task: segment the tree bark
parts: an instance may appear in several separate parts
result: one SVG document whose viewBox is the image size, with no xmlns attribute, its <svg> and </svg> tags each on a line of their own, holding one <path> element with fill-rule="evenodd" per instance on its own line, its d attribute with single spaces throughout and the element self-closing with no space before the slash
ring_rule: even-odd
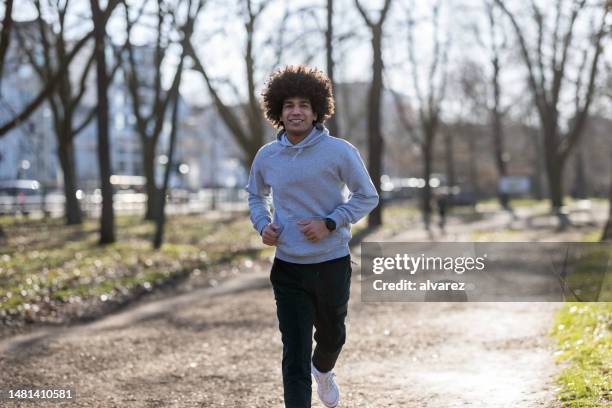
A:
<svg viewBox="0 0 612 408">
<path fill-rule="evenodd" d="M 586 177 L 585 170 L 582 147 L 578 146 L 574 153 L 574 167 L 575 173 L 573 193 L 573 197 L 580 199 L 586 199 L 588 196 L 588 178 Z"/>
<path fill-rule="evenodd" d="M 533 172 L 532 179 L 534 184 L 533 188 L 533 192 L 536 199 L 539 200 L 543 199 L 544 195 L 544 188 L 542 180 L 542 175 L 545 174 L 545 170 L 542 165 L 543 152 L 542 145 L 540 138 L 540 134 L 537 129 L 531 129 L 530 127 L 526 127 L 527 132 L 531 133 L 531 138 L 534 144 L 534 148 L 535 154 L 534 153 Z"/>
<path fill-rule="evenodd" d="M 612 241 L 612 174 L 610 183 L 608 199 L 609 209 L 608 219 L 605 226 L 604 226 L 601 238 L 601 241 Z"/>
<path fill-rule="evenodd" d="M 497 58 L 493 58 L 493 63 L 494 73 L 492 79 L 492 84 L 494 91 L 494 98 L 493 108 L 491 111 L 491 122 L 495 163 L 498 175 L 498 179 L 500 180 L 507 175 L 507 168 L 505 158 L 504 133 L 502 121 L 502 115 L 500 105 L 501 91 L 499 81 L 499 62 Z M 508 194 L 502 191 L 498 187 L 498 199 L 501 207 L 507 210 L 510 209 Z"/>
<path fill-rule="evenodd" d="M 76 176 L 75 159 L 74 144 L 70 138 L 66 138 L 58 147 L 58 155 L 63 174 L 65 202 L 65 221 L 67 225 L 74 225 L 82 223 L 82 214 L 79 201 L 76 196 L 77 187 Z"/>
<path fill-rule="evenodd" d="M 475 137 L 471 134 L 469 138 L 470 164 L 469 168 L 470 180 L 477 201 L 480 197 L 480 187 L 478 174 L 477 157 L 476 148 L 477 150 Z"/>
<path fill-rule="evenodd" d="M 90 0 L 94 28 L 95 48 L 97 75 L 97 91 L 98 105 L 97 116 L 98 138 L 98 153 L 102 199 L 102 208 L 100 222 L 100 244 L 107 244 L 115 242 L 114 214 L 113 205 L 113 193 L 110 178 L 112 173 L 111 168 L 111 160 L 108 121 L 109 114 L 108 97 L 107 93 L 109 84 L 107 73 L 105 49 L 106 19 L 105 21 L 102 11 L 99 6 L 98 0 Z"/>
<path fill-rule="evenodd" d="M 421 145 L 423 161 L 422 163 L 423 167 L 423 177 L 425 184 L 422 190 L 422 200 L 421 204 L 423 217 L 423 221 L 426 231 L 430 230 L 431 223 L 432 207 L 431 203 L 432 199 L 431 187 L 429 181 L 431 177 L 433 162 L 433 150 L 435 134 L 435 130 L 428 124 L 424 124 L 423 129 L 423 134 L 425 135 L 425 139 Z"/>
<path fill-rule="evenodd" d="M 1 87 L 3 75 L 3 71 L 6 54 L 9 45 L 12 26 L 13 24 L 12 14 L 13 4 L 13 0 L 5 0 L 5 14 L 2 23 L 2 29 L 0 35 L 0 95 L 1 93 Z"/>
<path fill-rule="evenodd" d="M 162 246 L 165 224 L 165 213 L 166 195 L 168 187 L 170 175 L 173 167 L 174 153 L 177 138 L 178 106 L 179 102 L 178 91 L 178 85 L 175 93 L 172 113 L 171 118 L 171 128 L 169 149 L 167 154 L 168 160 L 165 170 L 163 184 L 159 195 L 156 222 L 156 231 L 153 243 L 154 249 L 158 249 Z M 177 72 L 179 86 L 182 74 L 183 57 L 182 56 Z"/>
<path fill-rule="evenodd" d="M 154 220 L 158 211 L 158 203 L 159 190 L 157 187 L 155 177 L 155 144 L 146 138 L 143 144 L 143 168 L 145 179 L 145 189 L 147 197 L 145 216 L 145 220 Z"/>
<path fill-rule="evenodd" d="M 368 151 L 369 155 L 368 166 L 369 173 L 373 181 L 379 196 L 381 196 L 381 187 L 380 183 L 382 170 L 382 156 L 384 149 L 384 143 L 381 132 L 381 95 L 383 87 L 382 76 L 383 65 L 382 58 L 382 26 L 375 26 L 372 30 L 373 70 L 372 81 L 369 96 L 368 123 Z M 368 226 L 371 228 L 382 225 L 382 216 L 383 202 L 381 199 L 379 204 L 370 214 L 368 218 Z"/>
<path fill-rule="evenodd" d="M 447 130 L 444 135 L 445 137 L 445 161 L 446 165 L 447 185 L 449 187 L 453 187 L 456 183 L 455 168 L 454 147 L 453 138 L 449 130 Z"/>
</svg>

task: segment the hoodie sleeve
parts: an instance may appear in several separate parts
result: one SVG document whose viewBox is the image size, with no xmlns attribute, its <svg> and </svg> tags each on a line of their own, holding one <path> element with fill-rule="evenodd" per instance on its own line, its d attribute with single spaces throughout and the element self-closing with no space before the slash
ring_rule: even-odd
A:
<svg viewBox="0 0 612 408">
<path fill-rule="evenodd" d="M 379 197 L 360 155 L 357 149 L 353 146 L 349 144 L 349 149 L 341 166 L 340 171 L 341 178 L 345 183 L 351 193 L 349 200 L 334 209 L 334 210 L 328 217 L 334 220 L 338 228 L 349 223 L 353 224 L 365 216 L 377 206 L 379 201 Z"/>
<path fill-rule="evenodd" d="M 262 148 L 257 153 L 251 167 L 249 176 L 248 183 L 245 189 L 249 194 L 248 201 L 250 212 L 250 219 L 254 227 L 261 236 L 263 228 L 271 222 L 270 202 L 271 198 L 271 191 L 270 186 L 265 183 L 262 171 Z"/>
</svg>

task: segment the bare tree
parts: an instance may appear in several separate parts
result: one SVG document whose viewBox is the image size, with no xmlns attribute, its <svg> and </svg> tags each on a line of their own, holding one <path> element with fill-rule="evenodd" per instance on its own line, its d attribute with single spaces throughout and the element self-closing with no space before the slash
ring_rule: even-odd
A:
<svg viewBox="0 0 612 408">
<path fill-rule="evenodd" d="M 395 98 L 396 105 L 401 123 L 406 131 L 420 148 L 422 157 L 423 177 L 425 184 L 422 190 L 421 203 L 423 221 L 425 227 L 428 231 L 430 227 L 432 208 L 431 204 L 432 196 L 430 181 L 433 165 L 433 149 L 435 140 L 441 125 L 441 110 L 446 91 L 447 73 L 446 69 L 448 53 L 448 42 L 443 43 L 440 37 L 441 30 L 439 21 L 441 2 L 437 1 L 432 8 L 433 38 L 433 55 L 427 70 L 426 90 L 422 90 L 420 70 L 421 65 L 417 59 L 416 54 L 414 33 L 416 23 L 411 11 L 407 9 L 408 29 L 408 52 L 412 76 L 412 83 L 418 104 L 418 125 L 415 126 L 407 114 L 407 109 L 400 98 Z"/>
<path fill-rule="evenodd" d="M 61 77 L 69 67 L 75 57 L 85 45 L 94 35 L 94 31 L 92 30 L 79 39 L 73 46 L 71 51 L 65 55 L 65 57 L 55 72 L 45 84 L 38 94 L 24 107 L 9 120 L 0 126 L 0 139 L 4 136 L 11 130 L 21 125 L 41 104 L 45 102 L 58 85 Z M 112 12 L 119 2 L 118 0 L 110 0 L 103 14 L 105 24 Z"/>
<path fill-rule="evenodd" d="M 5 6 L 5 13 L 2 24 L 2 28 L 0 32 L 0 96 L 1 94 L 1 90 L 2 80 L 3 74 L 4 62 L 9 44 L 12 25 L 13 22 L 12 17 L 13 0 L 7 0 Z M 0 243 L 5 239 L 6 235 L 1 226 L 0 227 Z"/>
<path fill-rule="evenodd" d="M 11 32 L 13 24 L 12 14 L 13 6 L 13 0 L 6 0 L 5 5 L 5 14 L 2 23 L 2 28 L 0 32 L 0 95 L 1 93 L 1 87 L 4 67 L 4 63 L 10 40 Z"/>
<path fill-rule="evenodd" d="M 602 51 L 602 39 L 606 31 L 606 17 L 612 7 L 612 3 L 607 1 L 603 4 L 588 8 L 586 0 L 572 0 L 569 16 L 564 16 L 564 0 L 557 0 L 554 8 L 554 23 L 551 34 L 546 32 L 546 14 L 535 2 L 531 2 L 531 16 L 537 33 L 535 46 L 529 47 L 525 27 L 520 24 L 516 16 L 502 0 L 494 1 L 509 19 L 519 43 L 521 55 L 527 69 L 529 86 L 539 117 L 543 136 L 545 161 L 552 209 L 559 219 L 559 228 L 566 228 L 570 221 L 562 210 L 563 202 L 563 170 L 568 157 L 582 135 L 593 97 L 599 62 Z M 599 22 L 593 23 L 594 31 L 587 49 L 572 44 L 576 35 L 575 24 L 579 16 L 588 9 L 601 10 Z M 575 98 L 577 102 L 566 123 L 562 123 L 561 100 L 563 94 L 573 83 L 575 87 Z M 573 56 L 573 60 L 581 60 L 575 78 L 570 77 L 571 50 L 577 50 L 579 54 Z M 551 49 L 544 49 L 547 42 Z M 562 26 L 567 19 L 566 27 Z M 544 38 L 549 34 L 551 38 Z"/>
<path fill-rule="evenodd" d="M 98 100 L 97 115 L 98 141 L 98 153 L 102 199 L 102 206 L 100 222 L 100 234 L 99 243 L 103 245 L 115 242 L 115 233 L 112 186 L 110 182 L 110 178 L 112 173 L 108 122 L 109 116 L 108 90 L 110 83 L 107 70 L 106 53 L 106 21 L 105 12 L 117 5 L 118 0 L 110 0 L 105 11 L 101 9 L 99 0 L 90 0 L 94 32 L 95 55 L 97 78 L 97 96 Z"/>
<path fill-rule="evenodd" d="M 608 219 L 604 227 L 602 232 L 601 241 L 608 241 L 612 240 L 612 166 L 611 164 L 610 179 L 610 183 L 608 195 L 608 202 L 609 210 Z M 606 93 L 604 97 L 608 99 L 612 104 L 612 63 L 608 63 L 610 64 L 606 64 L 606 70 L 608 74 L 606 88 Z M 611 155 L 611 159 L 610 163 L 612 163 L 612 154 Z"/>
<path fill-rule="evenodd" d="M 485 105 L 488 111 L 490 126 L 490 132 L 493 143 L 493 155 L 499 179 L 507 176 L 507 159 L 505 151 L 505 142 L 503 122 L 510 106 L 502 107 L 501 73 L 502 69 L 502 55 L 508 48 L 508 43 L 504 28 L 501 26 L 497 8 L 491 0 L 485 0 L 483 3 L 487 19 L 487 28 L 486 35 L 482 35 L 479 29 L 475 26 L 475 35 L 478 43 L 485 52 L 492 73 L 488 76 L 489 85 Z M 509 197 L 507 193 L 498 188 L 498 200 L 503 209 L 510 209 Z"/>
<path fill-rule="evenodd" d="M 355 0 L 355 4 L 361 15 L 364 21 L 371 31 L 371 40 L 373 56 L 372 69 L 372 80 L 369 93 L 368 108 L 368 170 L 379 195 L 381 194 L 381 185 L 382 159 L 384 150 L 381 123 L 381 96 L 383 88 L 383 69 L 382 48 L 383 26 L 389 9 L 391 4 L 391 0 L 385 0 L 384 4 L 377 20 L 373 20 L 368 14 L 358 0 Z M 377 207 L 369 214 L 368 221 L 368 227 L 373 228 L 382 225 L 382 213 L 383 205 L 381 200 Z"/>
<path fill-rule="evenodd" d="M 222 98 L 213 80 L 198 56 L 190 40 L 186 45 L 186 50 L 193 62 L 193 69 L 202 74 L 208 90 L 219 113 L 221 118 L 234 137 L 245 154 L 245 164 L 247 168 L 251 165 L 256 153 L 263 144 L 265 128 L 263 115 L 259 103 L 259 99 L 256 93 L 255 65 L 254 38 L 256 23 L 269 2 L 261 2 L 259 6 L 255 7 L 252 0 L 243 0 L 245 20 L 244 24 L 246 36 L 244 59 L 247 87 L 247 103 L 242 105 L 242 112 L 246 118 L 246 127 L 240 118 Z"/>
<path fill-rule="evenodd" d="M 446 128 L 443 133 L 444 135 L 445 157 L 445 164 L 447 180 L 447 184 L 450 188 L 456 185 L 455 157 L 454 146 L 454 138 L 452 133 L 450 129 Z"/>
<path fill-rule="evenodd" d="M 604 227 L 602 232 L 601 241 L 608 241 L 612 240 L 612 176 L 611 178 L 608 196 L 608 202 L 609 208 L 608 219 Z"/>
<path fill-rule="evenodd" d="M 333 29 L 334 25 L 333 23 L 334 9 L 334 0 L 327 0 L 326 15 L 327 26 L 325 31 L 326 59 L 327 73 L 332 85 L 333 94 L 336 95 L 336 87 L 334 70 L 335 66 L 334 57 L 334 33 Z M 327 126 L 332 135 L 339 136 L 338 115 L 337 105 L 336 104 L 335 113 L 328 121 Z"/>
<path fill-rule="evenodd" d="M 169 92 L 169 96 L 172 100 L 171 127 L 170 134 L 170 141 L 167 154 L 168 160 L 165 170 L 163 184 L 160 190 L 160 194 L 158 199 L 159 203 L 156 216 L 156 230 L 153 242 L 154 249 L 158 249 L 162 246 L 165 224 L 165 199 L 170 177 L 171 170 L 173 166 L 173 159 L 178 130 L 178 123 L 179 91 L 183 70 L 184 60 L 186 56 L 186 44 L 190 39 L 193 32 L 195 19 L 204 5 L 205 1 L 199 0 L 192 12 L 192 0 L 189 0 L 187 6 L 187 19 L 182 29 L 183 38 L 181 42 L 182 48 L 181 54 L 177 69 Z M 165 118 L 165 108 L 161 114 Z"/>
<path fill-rule="evenodd" d="M 65 220 L 67 225 L 81 224 L 82 216 L 79 202 L 76 195 L 77 183 L 74 141 L 76 137 L 91 121 L 95 117 L 96 107 L 91 108 L 79 123 L 75 123 L 77 110 L 86 91 L 87 81 L 94 58 L 93 53 L 87 58 L 76 85 L 72 79 L 73 73 L 70 68 L 65 69 L 57 77 L 58 84 L 47 97 L 53 119 L 54 129 L 58 144 L 58 157 L 62 169 L 65 200 Z M 22 33 L 18 28 L 16 32 L 20 47 L 27 57 L 29 63 L 37 74 L 42 83 L 50 81 L 56 70 L 56 66 L 62 63 L 68 53 L 68 42 L 65 37 L 66 27 L 66 17 L 70 1 L 55 4 L 52 11 L 57 15 L 58 30 L 54 31 L 48 23 L 43 19 L 40 1 L 34 0 L 34 5 L 37 11 L 36 23 L 38 30 L 34 37 L 29 32 Z M 117 71 L 118 64 L 113 68 L 112 75 Z"/>
<path fill-rule="evenodd" d="M 155 166 L 156 148 L 163 129 L 166 111 L 174 89 L 164 90 L 162 86 L 162 66 L 166 55 L 167 43 L 166 45 L 167 30 L 164 25 L 171 15 L 168 5 L 164 0 L 157 0 L 157 9 L 156 37 L 154 49 L 153 68 L 154 73 L 152 80 L 144 77 L 142 67 L 138 66 L 135 50 L 129 35 L 138 17 L 132 20 L 129 14 L 129 7 L 125 7 L 126 26 L 128 33 L 126 37 L 125 46 L 127 50 L 127 65 L 124 70 L 127 85 L 132 103 L 132 110 L 136 120 L 136 130 L 139 136 L 142 147 L 142 154 L 143 166 L 146 183 L 147 204 L 146 208 L 145 219 L 154 220 L 159 208 L 159 192 L 156 185 Z M 178 86 L 177 82 L 173 82 L 173 86 Z M 146 96 L 153 94 L 152 98 Z M 148 2 L 144 1 L 143 7 Z M 144 46 L 141 50 L 146 51 Z"/>
</svg>

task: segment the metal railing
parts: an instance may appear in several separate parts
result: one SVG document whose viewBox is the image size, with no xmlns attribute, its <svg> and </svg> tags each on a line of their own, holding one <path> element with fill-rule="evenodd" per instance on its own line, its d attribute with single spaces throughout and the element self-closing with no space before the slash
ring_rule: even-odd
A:
<svg viewBox="0 0 612 408">
<path fill-rule="evenodd" d="M 187 214 L 200 213 L 212 210 L 229 211 L 239 211 L 248 209 L 247 201 L 248 193 L 241 189 L 231 188 L 211 188 L 200 190 L 196 192 L 188 192 L 180 190 L 172 190 L 167 196 L 166 211 L 172 214 Z M 20 214 L 36 216 L 46 214 L 59 217 L 64 215 L 65 196 L 58 193 L 51 193 L 44 196 L 40 195 L 28 196 L 0 196 L 0 215 L 15 215 Z M 145 193 L 127 192 L 118 192 L 113 195 L 113 206 L 116 213 L 121 214 L 133 214 L 144 213 L 147 199 Z M 88 216 L 96 216 L 100 213 L 102 198 L 100 193 L 81 194 L 80 202 L 82 211 Z"/>
</svg>

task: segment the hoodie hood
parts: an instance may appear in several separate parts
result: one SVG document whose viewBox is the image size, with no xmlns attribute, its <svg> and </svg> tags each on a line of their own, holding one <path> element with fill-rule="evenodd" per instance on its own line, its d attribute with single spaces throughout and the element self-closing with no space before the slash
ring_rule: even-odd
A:
<svg viewBox="0 0 612 408">
<path fill-rule="evenodd" d="M 293 144 L 288 138 L 285 130 L 281 130 L 277 135 L 277 141 L 284 147 L 281 151 L 287 148 L 298 149 L 292 159 L 293 161 L 303 150 L 303 149 L 314 145 L 321 141 L 325 136 L 329 136 L 329 131 L 323 124 L 317 123 L 313 128 L 309 134 L 297 144 Z"/>
<path fill-rule="evenodd" d="M 277 139 L 281 145 L 292 148 L 303 148 L 311 146 L 319 142 L 324 135 L 329 135 L 329 131 L 323 124 L 317 123 L 306 137 L 296 144 L 291 143 L 288 138 L 285 130 L 281 130 L 277 135 Z"/>
</svg>

